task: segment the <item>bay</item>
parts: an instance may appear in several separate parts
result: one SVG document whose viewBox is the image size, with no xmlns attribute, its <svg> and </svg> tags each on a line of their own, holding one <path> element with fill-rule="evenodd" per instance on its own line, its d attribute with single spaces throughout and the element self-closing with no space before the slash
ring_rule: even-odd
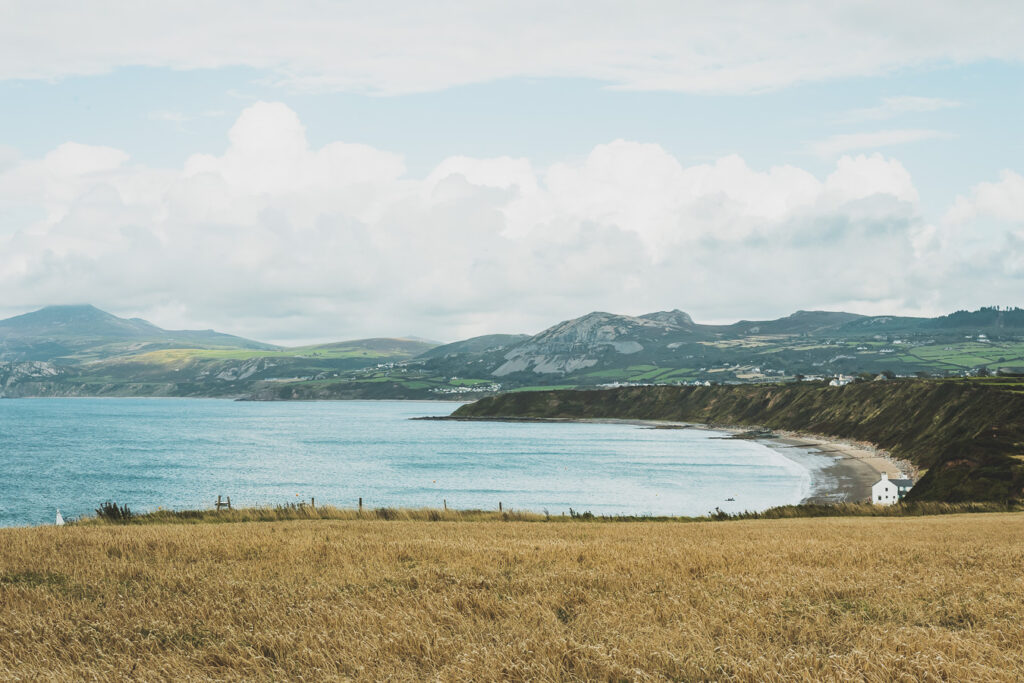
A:
<svg viewBox="0 0 1024 683">
<path fill-rule="evenodd" d="M 353 508 L 361 496 L 368 507 L 441 507 L 443 499 L 453 508 L 516 509 L 562 514 L 571 509 L 599 514 L 660 515 L 701 515 L 717 508 L 728 511 L 754 510 L 801 501 L 810 491 L 810 470 L 757 442 L 713 438 L 722 435 L 702 430 L 662 430 L 624 424 L 414 421 L 410 417 L 448 415 L 456 406 L 450 403 L 396 401 L 282 402 L 239 402 L 211 399 L 24 399 L 0 401 L 0 526 L 52 523 L 58 506 L 66 518 L 90 513 L 108 499 L 136 510 L 209 508 L 218 495 L 230 496 L 236 506 L 270 505 L 316 499 L 318 503 Z"/>
</svg>

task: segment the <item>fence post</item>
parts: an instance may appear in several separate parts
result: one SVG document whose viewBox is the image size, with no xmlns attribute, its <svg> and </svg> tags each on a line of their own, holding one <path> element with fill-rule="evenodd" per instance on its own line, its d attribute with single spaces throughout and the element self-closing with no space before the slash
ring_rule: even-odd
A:
<svg viewBox="0 0 1024 683">
<path fill-rule="evenodd" d="M 230 496 L 227 496 L 227 507 L 229 511 L 232 509 L 231 503 Z"/>
<path fill-rule="evenodd" d="M 358 508 L 361 513 L 363 509 L 363 500 L 361 496 L 358 501 Z"/>
<path fill-rule="evenodd" d="M 315 497 L 311 497 L 311 507 L 315 508 Z"/>
<path fill-rule="evenodd" d="M 446 512 L 447 510 L 447 506 L 446 499 L 443 499 L 443 508 Z"/>
<path fill-rule="evenodd" d="M 502 504 L 499 500 L 499 512 L 502 512 Z"/>
</svg>

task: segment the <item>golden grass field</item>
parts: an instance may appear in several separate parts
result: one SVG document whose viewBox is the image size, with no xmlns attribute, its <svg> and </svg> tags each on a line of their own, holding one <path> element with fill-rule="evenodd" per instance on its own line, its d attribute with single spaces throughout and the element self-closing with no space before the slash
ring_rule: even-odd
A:
<svg viewBox="0 0 1024 683">
<path fill-rule="evenodd" d="M 923 517 L 794 519 L 688 523 L 309 521 L 208 524 L 105 525 L 0 529 L 0 680 L 385 680 L 907 680 L 1024 680 L 1024 513 L 1001 513 Z"/>
</svg>

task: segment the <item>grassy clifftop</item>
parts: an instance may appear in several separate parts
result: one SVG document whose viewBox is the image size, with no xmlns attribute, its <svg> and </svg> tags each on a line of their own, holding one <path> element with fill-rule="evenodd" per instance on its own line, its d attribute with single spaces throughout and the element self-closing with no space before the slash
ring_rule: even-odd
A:
<svg viewBox="0 0 1024 683">
<path fill-rule="evenodd" d="M 503 394 L 460 407 L 453 416 L 473 418 L 607 418 L 667 420 L 725 424 L 761 425 L 776 429 L 796 430 L 872 442 L 928 471 L 911 493 L 911 499 L 947 501 L 1018 501 L 1024 497 L 1024 396 L 965 382 L 898 381 L 853 384 L 843 387 L 827 387 L 820 384 L 744 385 L 701 387 L 632 387 L 595 391 L 556 391 Z"/>
</svg>

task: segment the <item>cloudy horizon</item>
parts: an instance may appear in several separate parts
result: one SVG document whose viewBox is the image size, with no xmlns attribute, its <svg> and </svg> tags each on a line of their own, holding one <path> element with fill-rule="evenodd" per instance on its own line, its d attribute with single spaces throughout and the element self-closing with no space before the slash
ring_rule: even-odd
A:
<svg viewBox="0 0 1024 683">
<path fill-rule="evenodd" d="M 871 3 L 828 9 L 785 4 L 640 3 L 630 12 L 611 4 L 529 8 L 492 3 L 448 4 L 434 14 L 417 4 L 293 4 L 288 11 L 230 3 L 100 10 L 14 2 L 11 22 L 0 28 L 0 291 L 0 318 L 55 304 L 84 303 L 171 329 L 209 328 L 284 345 L 408 334 L 444 341 L 491 333 L 532 333 L 593 310 L 635 314 L 678 308 L 706 323 L 781 317 L 801 308 L 929 316 L 988 305 L 1017 305 L 1024 278 L 1024 138 L 1020 133 L 1024 11 L 1012 3 L 981 3 L 969 14 L 956 4 Z"/>
</svg>

